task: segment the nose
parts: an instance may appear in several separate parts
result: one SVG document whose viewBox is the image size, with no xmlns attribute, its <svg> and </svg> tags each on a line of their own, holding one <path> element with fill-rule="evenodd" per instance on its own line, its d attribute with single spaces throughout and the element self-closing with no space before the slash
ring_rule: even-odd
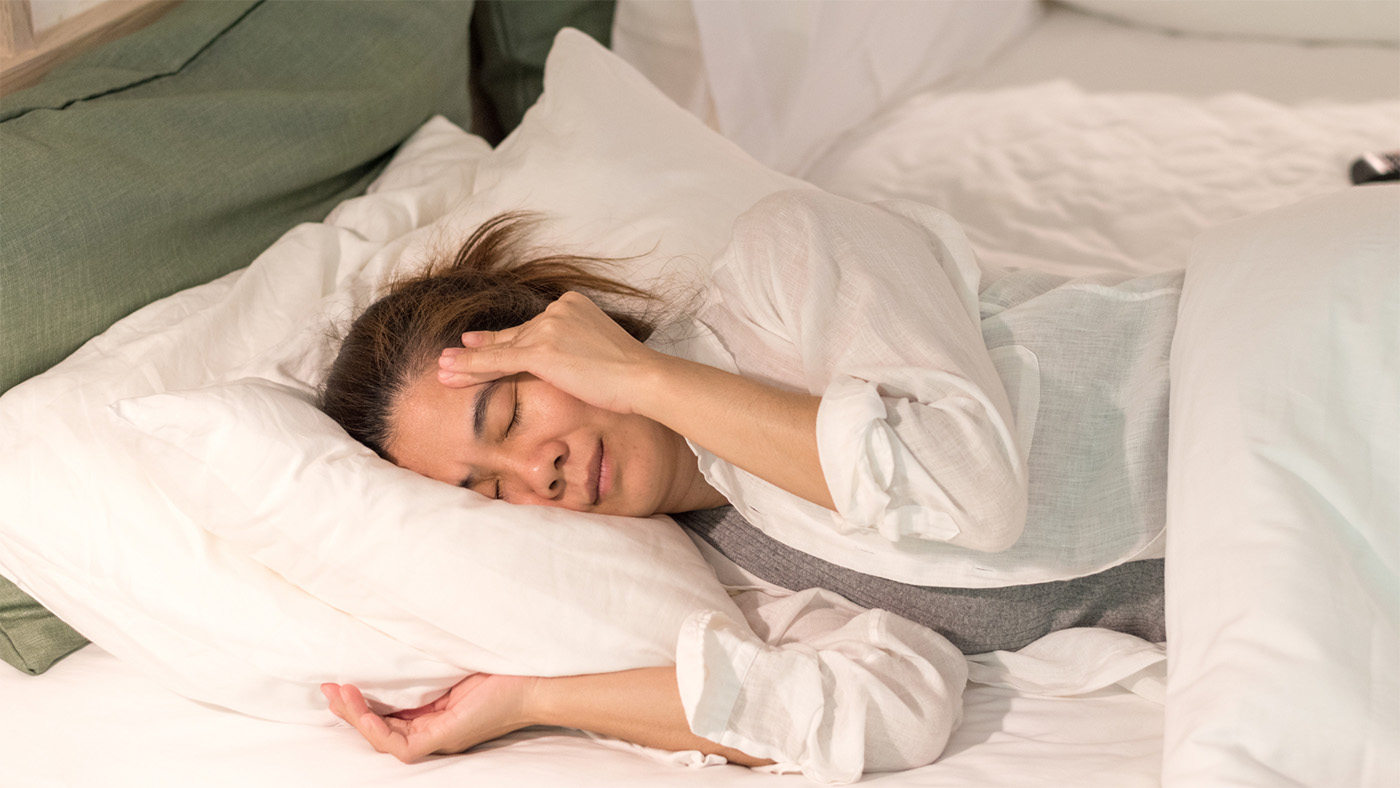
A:
<svg viewBox="0 0 1400 788">
<path fill-rule="evenodd" d="M 520 459 L 518 470 L 519 478 L 530 493 L 541 499 L 553 501 L 561 498 L 565 490 L 564 466 L 568 456 L 568 446 L 562 441 L 555 440 L 540 443 L 532 449 L 525 452 Z"/>
</svg>

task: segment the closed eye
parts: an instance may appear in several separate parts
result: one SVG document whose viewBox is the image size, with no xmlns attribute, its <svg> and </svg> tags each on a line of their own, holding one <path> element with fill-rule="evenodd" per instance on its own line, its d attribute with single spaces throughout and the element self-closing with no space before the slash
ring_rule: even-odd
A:
<svg viewBox="0 0 1400 788">
<path fill-rule="evenodd" d="M 510 435 L 512 430 L 519 425 L 521 412 L 518 385 L 512 384 L 512 406 L 511 417 L 502 435 L 503 440 Z"/>
</svg>

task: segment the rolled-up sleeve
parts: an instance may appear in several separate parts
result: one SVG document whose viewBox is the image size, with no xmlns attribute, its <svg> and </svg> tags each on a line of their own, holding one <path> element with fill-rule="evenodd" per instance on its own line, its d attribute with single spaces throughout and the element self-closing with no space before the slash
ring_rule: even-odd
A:
<svg viewBox="0 0 1400 788">
<path fill-rule="evenodd" d="M 747 625 L 713 612 L 696 612 L 682 628 L 677 648 L 677 675 L 688 720 L 694 733 L 826 783 L 850 783 L 864 772 L 906 769 L 931 763 L 940 755 L 961 716 L 961 696 L 967 677 L 966 661 L 954 646 L 935 632 L 884 611 L 866 611 L 829 592 L 814 589 L 778 599 L 754 590 L 735 598 L 748 620 Z"/>
</svg>

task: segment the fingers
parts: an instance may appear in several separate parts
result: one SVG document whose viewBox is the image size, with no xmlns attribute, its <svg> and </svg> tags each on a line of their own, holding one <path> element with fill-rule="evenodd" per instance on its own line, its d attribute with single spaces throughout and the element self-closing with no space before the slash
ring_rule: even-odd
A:
<svg viewBox="0 0 1400 788">
<path fill-rule="evenodd" d="M 478 350 L 468 350 L 464 348 L 446 348 L 439 357 L 438 381 L 445 385 L 456 389 L 492 381 L 524 370 L 520 351 L 510 351 L 507 346 L 498 346 L 492 349 Z"/>
<path fill-rule="evenodd" d="M 338 717 L 356 729 L 376 751 L 392 755 L 405 763 L 412 763 L 428 753 L 416 752 L 409 743 L 405 721 L 384 718 L 373 712 L 358 689 L 352 685 L 339 685 L 328 683 L 321 686 L 322 692 L 327 699 L 330 710 Z"/>
<path fill-rule="evenodd" d="M 501 344 L 509 342 L 516 333 L 518 329 L 509 329 L 498 332 L 488 331 L 477 331 L 464 333 L 461 338 L 464 348 L 479 348 L 494 344 Z"/>
<path fill-rule="evenodd" d="M 567 292 L 546 307 L 544 311 L 520 325 L 496 331 L 471 331 L 461 335 L 462 347 L 445 348 L 440 354 L 438 376 L 439 382 L 450 387 L 463 388 L 521 372 L 529 372 L 545 378 L 549 370 L 555 371 L 560 358 L 574 358 L 595 354 L 609 345 L 609 328 L 618 333 L 623 331 L 587 297 L 575 292 Z"/>
</svg>

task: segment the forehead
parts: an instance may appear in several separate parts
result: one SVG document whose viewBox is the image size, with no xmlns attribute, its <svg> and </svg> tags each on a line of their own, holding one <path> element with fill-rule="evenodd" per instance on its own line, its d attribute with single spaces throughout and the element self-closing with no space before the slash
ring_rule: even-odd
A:
<svg viewBox="0 0 1400 788">
<path fill-rule="evenodd" d="M 434 369 L 407 387 L 389 415 L 391 439 L 385 449 L 395 464 L 429 477 L 454 484 L 464 478 L 469 470 L 466 454 L 475 441 L 473 426 L 474 405 L 476 396 L 488 383 L 462 388 L 453 388 L 439 384 Z"/>
</svg>

